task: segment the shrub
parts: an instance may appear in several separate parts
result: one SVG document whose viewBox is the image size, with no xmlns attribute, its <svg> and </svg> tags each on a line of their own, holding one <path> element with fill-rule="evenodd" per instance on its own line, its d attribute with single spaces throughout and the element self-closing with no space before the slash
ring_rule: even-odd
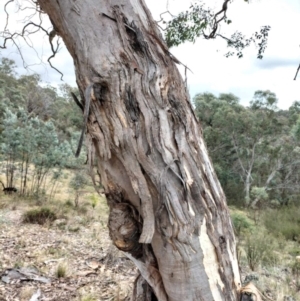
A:
<svg viewBox="0 0 300 301">
<path fill-rule="evenodd" d="M 260 264 L 267 266 L 271 265 L 273 266 L 277 264 L 279 260 L 278 256 L 275 252 L 278 247 L 276 242 L 273 236 L 267 234 L 259 229 L 256 231 L 251 233 L 246 236 L 245 247 L 245 251 L 248 264 L 251 270 L 255 271 Z"/>
<path fill-rule="evenodd" d="M 247 237 L 245 248 L 246 255 L 247 261 L 249 266 L 252 271 L 256 270 L 260 262 L 264 252 L 264 248 L 261 247 L 261 246 L 256 240 L 254 236 L 249 236 L 251 237 Z"/>
<path fill-rule="evenodd" d="M 57 219 L 57 217 L 56 215 L 51 209 L 42 207 L 44 208 L 42 208 L 29 210 L 23 214 L 23 222 L 25 223 L 40 224 L 42 225 L 46 223 L 47 222 L 51 222 Z"/>
<path fill-rule="evenodd" d="M 70 181 L 69 186 L 71 188 L 75 191 L 75 197 L 74 204 L 75 202 L 75 207 L 77 207 L 79 206 L 79 202 L 80 190 L 82 190 L 88 183 L 88 181 L 84 173 L 82 172 L 83 171 L 75 173 L 75 174 Z"/>
<path fill-rule="evenodd" d="M 242 233 L 252 229 L 252 224 L 250 220 L 246 216 L 241 213 L 235 212 L 234 211 L 231 215 L 231 217 L 235 232 L 237 236 L 240 236 L 241 234 Z"/>
<path fill-rule="evenodd" d="M 298 279 L 300 275 L 300 264 L 299 260 L 296 259 L 292 264 L 291 267 L 293 276 L 294 276 Z"/>
<path fill-rule="evenodd" d="M 99 199 L 98 195 L 94 194 L 92 194 L 90 198 L 91 200 L 91 204 L 93 209 L 95 209 L 95 208 L 99 201 Z"/>
<path fill-rule="evenodd" d="M 71 200 L 67 200 L 65 203 L 65 206 L 68 207 L 73 208 L 74 206 L 73 202 Z"/>
<path fill-rule="evenodd" d="M 286 239 L 291 240 L 300 241 L 300 208 L 295 206 L 290 206 L 292 207 L 287 207 L 281 208 L 277 210 L 270 210 L 265 213 L 263 217 L 264 224 L 269 232 L 276 236 L 283 235 Z"/>
<path fill-rule="evenodd" d="M 57 268 L 55 274 L 57 278 L 62 278 L 66 277 L 67 271 L 66 266 L 60 264 Z"/>
<path fill-rule="evenodd" d="M 256 200 L 254 199 L 264 200 L 264 201 L 268 199 L 269 196 L 264 187 L 259 187 L 256 186 L 252 187 L 251 191 L 251 195 L 252 199 Z"/>
</svg>

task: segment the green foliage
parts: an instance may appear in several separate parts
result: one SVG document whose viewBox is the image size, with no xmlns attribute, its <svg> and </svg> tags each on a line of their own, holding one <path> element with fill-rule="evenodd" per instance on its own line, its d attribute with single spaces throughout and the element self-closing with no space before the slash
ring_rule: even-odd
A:
<svg viewBox="0 0 300 301">
<path fill-rule="evenodd" d="M 248 263 L 249 266 L 252 271 L 255 271 L 257 268 L 265 251 L 265 245 L 261 245 L 262 240 L 258 239 L 257 240 L 257 236 L 250 236 L 252 237 L 248 237 L 246 241 L 246 248 L 245 246 L 246 252 L 246 256 Z"/>
<path fill-rule="evenodd" d="M 81 172 L 76 172 L 70 181 L 69 186 L 76 191 L 77 191 L 84 188 L 87 184 L 88 183 L 87 178 L 85 174 Z"/>
<path fill-rule="evenodd" d="M 255 92 L 249 108 L 240 105 L 238 98 L 232 94 L 220 94 L 218 97 L 210 93 L 204 93 L 196 95 L 193 100 L 196 113 L 202 125 L 205 140 L 217 174 L 230 204 L 241 205 L 249 204 L 250 200 L 270 206 L 268 199 L 277 204 L 283 204 L 292 199 L 297 200 L 300 195 L 300 188 L 297 180 L 300 168 L 300 141 L 297 137 L 300 126 L 297 121 L 300 116 L 300 106 L 296 101 L 288 111 L 278 110 L 277 105 L 277 96 L 269 90 L 263 91 L 259 90 Z"/>
<path fill-rule="evenodd" d="M 15 70 L 16 66 L 14 61 L 10 59 L 6 58 L 2 57 L 4 58 L 1 58 L 0 71 L 1 74 L 8 76 L 14 76 L 15 74 Z"/>
<path fill-rule="evenodd" d="M 300 207 L 296 206 L 288 206 L 275 210 L 269 210 L 264 214 L 263 219 L 265 226 L 269 232 L 276 236 L 283 235 L 286 239 L 290 240 L 294 240 L 300 242 Z"/>
<path fill-rule="evenodd" d="M 299 142 L 300 142 L 300 118 L 298 118 L 296 122 L 293 126 L 291 130 L 291 133 L 295 140 Z"/>
<path fill-rule="evenodd" d="M 270 235 L 269 235 L 260 229 L 256 229 L 256 230 L 246 235 L 245 246 L 245 251 L 248 264 L 251 270 L 255 271 L 258 267 L 261 264 L 265 266 L 273 266 L 277 264 L 279 260 L 277 253 L 273 252 L 278 249 L 278 245 L 275 239 Z"/>
<path fill-rule="evenodd" d="M 17 161 L 21 174 L 21 193 L 39 194 L 43 185 L 46 181 L 47 177 L 54 168 L 60 170 L 64 168 L 74 160 L 70 145 L 67 141 L 59 141 L 56 129 L 54 125 L 51 121 L 42 121 L 37 117 L 31 118 L 24 109 L 20 108 L 14 113 L 9 110 L 6 110 L 3 121 L 4 129 L 2 133 L 1 154 L 1 159 L 5 162 L 5 166 L 17 166 Z M 29 191 L 26 185 L 28 168 L 30 164 L 34 164 L 33 182 Z M 9 179 L 13 179 L 14 170 L 6 169 L 6 174 L 9 174 Z M 12 180 L 7 186 L 13 186 Z M 8 161 L 10 164 L 6 165 Z"/>
<path fill-rule="evenodd" d="M 75 89 L 65 84 L 60 86 L 59 90 L 53 87 L 40 85 L 40 78 L 38 74 L 17 76 L 14 62 L 3 57 L 0 64 L 0 166 L 5 173 L 7 187 L 15 187 L 16 179 L 21 187 L 17 187 L 20 194 L 38 196 L 48 189 L 52 198 L 55 194 L 56 184 L 63 168 L 81 168 L 85 158 L 84 150 L 78 160 L 74 156 L 75 148 L 82 125 L 82 113 L 71 98 L 70 92 L 78 93 Z M 51 187 L 45 187 L 50 177 L 51 179 Z M 32 173 L 32 166 L 34 166 L 33 174 L 30 175 L 30 187 L 29 183 L 29 173 Z"/>
<path fill-rule="evenodd" d="M 93 209 L 95 209 L 96 206 L 99 202 L 99 196 L 95 194 L 92 194 L 90 198 L 91 198 L 91 204 Z"/>
<path fill-rule="evenodd" d="M 73 88 L 66 84 L 61 85 L 59 89 L 49 86 L 40 86 L 40 78 L 38 74 L 17 76 L 15 69 L 15 62 L 3 57 L 0 62 L 0 131 L 1 129 L 1 115 L 4 109 L 8 109 L 13 112 L 19 108 L 23 108 L 32 117 L 38 116 L 42 121 L 52 120 L 58 130 L 60 139 L 65 139 L 70 138 L 71 133 L 74 131 L 80 131 L 82 124 L 82 113 L 73 100 L 70 93 L 72 92 L 78 95 L 77 89 Z"/>
<path fill-rule="evenodd" d="M 264 90 L 266 91 L 260 90 L 259 90 L 255 92 L 252 102 L 251 100 L 250 103 L 250 108 L 254 110 L 262 109 L 266 109 L 272 111 L 277 109 L 277 106 L 278 100 L 275 93 L 274 93 L 269 90 Z"/>
<path fill-rule="evenodd" d="M 24 223 L 39 224 L 43 225 L 44 224 L 47 222 L 52 222 L 57 219 L 56 213 L 51 210 L 51 209 L 44 207 L 37 209 L 33 209 L 25 212 L 23 215 L 23 221 Z"/>
<path fill-rule="evenodd" d="M 269 198 L 268 194 L 265 188 L 264 187 L 260 187 L 254 186 L 251 189 L 251 199 L 255 202 L 252 202 L 255 203 L 255 206 L 258 202 L 260 207 L 264 205 Z"/>
<path fill-rule="evenodd" d="M 167 29 L 165 37 L 168 47 L 177 46 L 187 41 L 191 42 L 195 42 L 195 39 L 203 34 L 203 30 L 207 28 L 208 24 L 213 22 L 213 12 L 209 9 L 204 8 L 203 4 L 194 4 L 190 6 L 190 11 L 183 12 L 173 19 L 167 23 Z"/>
<path fill-rule="evenodd" d="M 65 206 L 71 208 L 73 208 L 74 205 L 71 200 L 67 200 L 65 203 Z"/>
<path fill-rule="evenodd" d="M 297 277 L 298 279 L 300 276 L 300 261 L 296 259 L 292 264 L 292 267 L 291 265 L 293 275 Z"/>
<path fill-rule="evenodd" d="M 79 202 L 80 190 L 84 188 L 88 183 L 88 182 L 87 178 L 85 174 L 81 172 L 76 172 L 72 178 L 71 179 L 69 185 L 74 191 L 75 189 L 75 197 L 74 204 L 75 202 L 75 207 L 77 207 L 79 206 Z"/>
<path fill-rule="evenodd" d="M 299 247 L 294 248 L 290 249 L 288 253 L 290 254 L 288 255 L 295 256 L 299 256 L 300 255 L 300 251 Z"/>
<path fill-rule="evenodd" d="M 233 212 L 231 215 L 231 217 L 234 228 L 236 235 L 240 237 L 242 234 L 247 233 L 247 232 L 252 230 L 253 225 L 249 218 L 247 218 L 244 214 L 237 212 Z"/>
<path fill-rule="evenodd" d="M 181 13 L 167 22 L 163 19 L 163 24 L 166 24 L 165 33 L 165 39 L 168 47 L 177 46 L 185 42 L 195 42 L 196 38 L 203 37 L 206 39 L 213 39 L 217 37 L 223 38 L 227 43 L 227 47 L 232 49 L 225 55 L 228 57 L 236 54 L 239 58 L 243 57 L 243 50 L 253 44 L 257 46 L 258 50 L 257 58 L 261 59 L 267 46 L 269 32 L 271 28 L 270 26 L 262 26 L 260 30 L 256 32 L 251 36 L 247 37 L 238 31 L 234 32 L 229 38 L 220 33 L 220 24 L 223 23 L 229 25 L 233 22 L 227 18 L 226 13 L 228 2 L 225 9 L 216 13 L 201 2 L 192 4 L 188 10 Z"/>
</svg>

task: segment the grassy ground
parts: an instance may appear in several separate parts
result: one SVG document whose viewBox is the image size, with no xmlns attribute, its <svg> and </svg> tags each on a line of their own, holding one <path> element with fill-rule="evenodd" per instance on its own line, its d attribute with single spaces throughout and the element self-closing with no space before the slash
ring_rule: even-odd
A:
<svg viewBox="0 0 300 301">
<path fill-rule="evenodd" d="M 43 275 L 51 280 L 51 284 L 42 284 L 34 281 L 24 282 L 16 282 L 8 285 L 0 281 L 0 301 L 27 301 L 40 288 L 44 300 L 58 301 L 62 300 L 81 301 L 112 300 L 119 301 L 124 300 L 130 295 L 133 282 L 136 276 L 136 269 L 129 260 L 111 244 L 106 226 L 108 215 L 108 209 L 104 199 L 95 194 L 93 186 L 89 185 L 82 191 L 79 202 L 79 207 L 74 206 L 75 193 L 68 186 L 71 174 L 66 171 L 66 176 L 60 181 L 55 198 L 50 200 L 46 195 L 37 199 L 23 199 L 16 195 L 4 195 L 0 190 L 0 274 L 10 268 L 34 267 Z M 252 280 L 260 290 L 267 300 L 283 300 L 288 301 L 299 300 L 300 282 L 300 264 L 296 259 L 300 254 L 299 241 L 288 240 L 283 235 L 274 233 L 266 228 L 264 221 L 276 219 L 269 216 L 275 212 L 248 212 L 231 208 L 231 212 L 236 229 L 239 242 L 238 249 L 242 280 Z M 22 223 L 24 213 L 34 209 L 39 209 L 45 206 L 58 217 L 54 222 L 47 221 L 43 224 Z M 285 221 L 283 215 L 274 224 Z M 288 297 L 292 299 L 283 299 Z"/>
<path fill-rule="evenodd" d="M 242 211 L 234 208 L 230 208 L 232 218 L 237 230 L 238 250 L 242 281 L 246 282 L 250 280 L 256 285 L 266 298 L 266 300 L 285 300 L 300 300 L 300 263 L 297 257 L 300 253 L 299 241 L 287 240 L 281 233 L 272 230 L 265 226 L 267 218 L 273 215 L 274 222 L 280 225 L 280 223 L 285 224 L 284 220 L 280 218 L 281 211 L 268 209 L 260 212 L 256 211 Z"/>
</svg>

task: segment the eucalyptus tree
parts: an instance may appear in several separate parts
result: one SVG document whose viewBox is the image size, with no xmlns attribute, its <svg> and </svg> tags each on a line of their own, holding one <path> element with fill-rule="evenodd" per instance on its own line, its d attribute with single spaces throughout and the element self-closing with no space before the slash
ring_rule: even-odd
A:
<svg viewBox="0 0 300 301">
<path fill-rule="evenodd" d="M 16 183 L 16 175 L 18 175 L 20 185 L 19 190 L 21 194 L 39 194 L 42 189 L 44 189 L 47 182 L 47 178 L 53 170 L 60 171 L 67 166 L 74 166 L 73 154 L 70 145 L 67 141 L 59 141 L 57 131 L 52 122 L 45 122 L 36 117 L 32 117 L 24 108 L 20 108 L 15 112 L 6 109 L 4 116 L 3 123 L 4 129 L 2 133 L 2 139 L 0 145 L 1 154 L 0 158 L 6 174 L 6 185 L 9 187 L 14 187 Z M 31 188 L 28 187 L 28 177 L 30 166 L 32 164 L 31 181 Z"/>
<path fill-rule="evenodd" d="M 240 123 L 236 120 L 235 122 L 236 116 L 244 109 L 238 104 L 239 100 L 234 94 L 220 94 L 218 97 L 210 93 L 202 93 L 196 95 L 193 100 L 195 107 L 195 112 L 201 123 L 203 128 L 203 135 L 219 179 L 229 201 L 234 204 L 243 205 L 245 196 L 244 193 L 243 179 L 240 174 L 238 166 L 236 150 L 232 142 L 232 136 L 233 132 L 230 124 Z"/>
<path fill-rule="evenodd" d="M 229 168 L 231 172 L 237 173 L 244 184 L 245 200 L 247 205 L 250 200 L 250 194 L 254 165 L 257 158 L 259 145 L 261 141 L 262 134 L 260 126 L 260 121 L 253 112 L 239 104 L 238 98 L 232 95 L 221 94 L 219 98 L 215 97 L 213 102 L 211 101 L 212 97 L 207 98 L 207 94 L 200 94 L 195 97 L 194 102 L 196 106 L 196 111 L 200 120 L 206 120 L 206 124 L 204 132 L 206 135 L 206 140 L 210 147 L 211 152 L 216 164 L 223 166 L 223 170 L 227 170 L 227 176 Z M 207 109 L 208 105 L 210 109 L 209 123 L 207 123 Z"/>
<path fill-rule="evenodd" d="M 110 235 L 115 245 L 126 253 L 139 269 L 140 273 L 136 280 L 132 300 L 188 300 L 236 300 L 241 286 L 236 254 L 235 240 L 225 197 L 209 158 L 198 122 L 189 100 L 188 92 L 176 66 L 181 62 L 171 54 L 157 26 L 143 0 L 90 0 L 86 1 L 60 0 L 39 0 L 34 2 L 39 13 L 48 15 L 54 28 L 50 33 L 39 24 L 29 23 L 24 26 L 23 35 L 31 25 L 48 33 L 54 56 L 57 52 L 53 46 L 54 36 L 60 35 L 73 59 L 81 101 L 75 100 L 84 114 L 83 132 L 86 136 L 90 165 L 97 157 L 97 167 L 110 209 L 109 224 Z M 211 24 L 215 33 L 219 17 L 226 13 L 224 5 Z M 4 43 L 15 37 L 7 36 Z"/>
<path fill-rule="evenodd" d="M 267 201 L 274 200 L 286 205 L 290 200 L 295 200 L 299 194 L 299 141 L 299 105 L 296 101 L 287 111 L 280 110 L 276 107 L 277 99 L 273 92 L 267 91 L 256 91 L 249 107 L 241 106 L 234 95 L 222 94 L 217 97 L 209 92 L 196 95 L 194 99 L 195 111 L 203 126 L 204 136 L 217 173 L 227 196 L 233 204 L 250 205 L 258 204 L 259 198 L 265 205 L 269 205 Z M 240 199 L 246 200 L 241 204 Z"/>
<path fill-rule="evenodd" d="M 5 172 L 6 182 L 6 187 L 14 187 L 15 183 L 15 175 L 16 167 L 19 151 L 18 146 L 19 148 L 19 144 L 21 133 L 21 129 L 16 127 L 18 120 L 17 116 L 9 110 L 4 112 L 3 129 L 1 135 L 2 137 L 0 147 L 0 158 L 2 167 Z"/>
<path fill-rule="evenodd" d="M 199 118 L 204 124 L 204 134 L 214 163 L 221 178 L 226 191 L 230 197 L 234 197 L 234 193 L 240 196 L 239 192 L 242 181 L 243 185 L 245 205 L 249 205 L 251 188 L 253 184 L 267 188 L 275 175 L 280 165 L 279 162 L 282 155 L 280 152 L 275 157 L 275 150 L 278 145 L 277 141 L 281 134 L 281 124 L 278 120 L 276 112 L 276 95 L 269 91 L 256 91 L 249 108 L 240 105 L 237 97 L 231 94 L 220 94 L 218 98 L 213 95 L 205 93 L 197 95 L 194 99 L 197 114 Z M 235 182 L 237 184 L 232 194 L 231 191 Z M 229 186 L 226 185 L 229 179 Z"/>
</svg>

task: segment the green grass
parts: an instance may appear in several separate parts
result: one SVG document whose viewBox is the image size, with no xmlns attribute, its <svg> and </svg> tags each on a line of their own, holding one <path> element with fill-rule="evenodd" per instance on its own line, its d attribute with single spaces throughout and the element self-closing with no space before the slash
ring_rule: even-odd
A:
<svg viewBox="0 0 300 301">
<path fill-rule="evenodd" d="M 300 242 L 300 207 L 294 206 L 271 210 L 269 210 L 264 213 L 263 218 L 263 222 L 267 230 L 271 233 L 276 236 L 284 236 L 287 240 L 291 240 Z"/>
</svg>

